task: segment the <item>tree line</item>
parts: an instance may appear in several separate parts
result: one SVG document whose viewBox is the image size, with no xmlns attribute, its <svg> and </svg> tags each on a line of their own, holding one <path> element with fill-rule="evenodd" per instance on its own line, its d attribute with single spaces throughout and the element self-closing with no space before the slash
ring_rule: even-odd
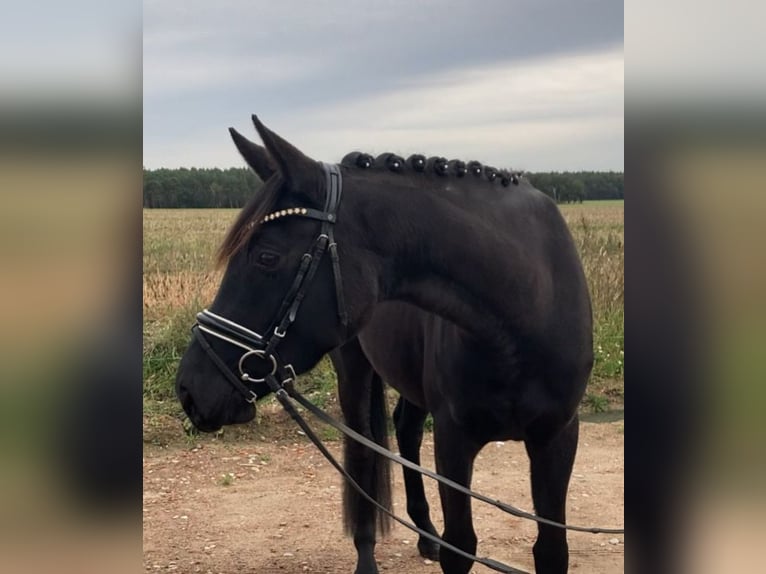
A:
<svg viewBox="0 0 766 574">
<path fill-rule="evenodd" d="M 163 168 L 143 171 L 143 207 L 148 208 L 235 208 L 242 207 L 262 185 L 262 181 L 249 168 L 209 169 L 187 168 L 170 169 Z"/>
<path fill-rule="evenodd" d="M 527 176 L 533 185 L 560 203 L 572 203 L 590 200 L 624 199 L 624 172 L 614 172 L 579 171 L 581 172 L 546 172 L 528 173 Z"/>
<path fill-rule="evenodd" d="M 143 170 L 143 207 L 149 208 L 241 208 L 262 185 L 262 181 L 248 168 L 210 169 L 186 168 L 170 169 Z M 620 172 L 581 171 L 577 172 L 538 172 L 525 174 L 533 185 L 560 203 L 581 202 L 587 200 L 624 199 L 624 174 Z"/>
</svg>

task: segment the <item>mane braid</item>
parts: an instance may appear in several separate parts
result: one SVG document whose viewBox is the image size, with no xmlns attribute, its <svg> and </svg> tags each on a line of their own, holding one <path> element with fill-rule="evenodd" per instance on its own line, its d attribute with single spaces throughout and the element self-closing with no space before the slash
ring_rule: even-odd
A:
<svg viewBox="0 0 766 574">
<path fill-rule="evenodd" d="M 283 182 L 281 175 L 277 173 L 271 177 L 264 183 L 259 192 L 255 194 L 241 210 L 235 221 L 229 229 L 222 243 L 217 251 L 215 259 L 216 267 L 221 268 L 248 243 L 252 236 L 258 229 L 263 219 L 273 208 L 277 201 Z"/>
<path fill-rule="evenodd" d="M 433 174 L 445 177 L 451 176 L 462 178 L 470 174 L 485 181 L 491 183 L 499 178 L 503 187 L 508 187 L 511 183 L 517 185 L 524 172 L 497 168 L 485 165 L 475 160 L 467 162 L 455 159 L 449 160 L 443 157 L 435 156 L 427 158 L 421 154 L 415 154 L 406 159 L 391 152 L 385 152 L 375 157 L 364 152 L 354 151 L 345 155 L 341 161 L 341 165 L 364 170 L 379 169 L 398 173 L 413 172 Z"/>
</svg>

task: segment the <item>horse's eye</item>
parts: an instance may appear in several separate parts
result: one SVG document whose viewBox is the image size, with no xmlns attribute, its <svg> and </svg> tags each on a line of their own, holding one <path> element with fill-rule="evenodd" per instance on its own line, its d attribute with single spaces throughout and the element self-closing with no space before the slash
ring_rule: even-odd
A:
<svg viewBox="0 0 766 574">
<path fill-rule="evenodd" d="M 279 261 L 279 255 L 272 252 L 260 252 L 257 257 L 257 262 L 260 266 L 271 268 L 277 265 Z"/>
</svg>

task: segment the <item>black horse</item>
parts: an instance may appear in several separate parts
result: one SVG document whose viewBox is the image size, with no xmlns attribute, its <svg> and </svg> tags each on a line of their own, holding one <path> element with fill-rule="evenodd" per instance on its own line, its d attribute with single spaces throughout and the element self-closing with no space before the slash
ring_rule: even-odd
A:
<svg viewBox="0 0 766 574">
<path fill-rule="evenodd" d="M 308 264 L 306 249 L 331 220 L 331 255 L 316 266 L 291 319 L 289 333 L 277 326 L 268 343 L 279 342 L 279 355 L 251 350 L 268 367 L 287 362 L 299 374 L 307 371 L 329 352 L 338 375 L 340 404 L 348 425 L 382 445 L 387 445 L 384 381 L 402 395 L 393 414 L 401 455 L 417 463 L 426 415 L 433 414 L 436 469 L 443 476 L 470 486 L 474 458 L 489 441 L 523 440 L 530 458 L 532 493 L 537 515 L 565 523 L 565 499 L 578 441 L 578 409 L 593 363 L 591 309 L 586 282 L 572 238 L 556 205 L 521 176 L 478 164 L 434 158 L 349 154 L 340 165 L 342 196 L 335 213 L 327 215 L 330 192 L 327 170 L 252 117 L 265 149 L 230 130 L 243 159 L 267 182 L 242 211 L 221 246 L 218 259 L 227 269 L 209 314 L 258 338 L 303 275 Z M 180 364 L 176 390 L 186 413 L 198 428 L 209 431 L 254 419 L 255 409 L 238 391 L 242 384 L 222 376 L 222 366 L 242 369 L 242 351 L 219 337 L 211 343 L 218 367 L 208 357 L 210 347 L 201 336 L 192 341 Z M 358 552 L 356 574 L 378 573 L 373 553 L 377 533 L 386 530 L 386 517 L 348 487 L 344 497 L 345 520 Z M 385 506 L 391 502 L 387 461 L 352 441 L 346 441 L 345 467 L 365 491 Z M 440 484 L 445 540 L 475 555 L 477 540 L 472 524 L 470 498 Z M 534 555 L 537 573 L 558 574 L 568 571 L 566 531 L 539 523 Z M 408 514 L 419 527 L 435 534 L 420 475 L 405 469 Z M 420 537 L 420 554 L 440 561 L 444 574 L 466 574 L 473 562 Z M 259 398 L 270 392 L 264 382 L 248 382 L 247 390 Z"/>
</svg>

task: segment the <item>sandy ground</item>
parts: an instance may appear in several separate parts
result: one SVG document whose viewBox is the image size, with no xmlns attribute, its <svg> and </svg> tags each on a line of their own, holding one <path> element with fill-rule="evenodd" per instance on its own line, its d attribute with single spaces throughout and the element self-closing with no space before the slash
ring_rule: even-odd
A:
<svg viewBox="0 0 766 574">
<path fill-rule="evenodd" d="M 163 447 L 147 444 L 144 450 L 143 538 L 145 571 L 216 574 L 305 572 L 316 573 L 352 573 L 355 566 L 355 552 L 351 540 L 344 537 L 341 520 L 341 478 L 304 438 L 296 434 L 294 442 L 233 441 L 206 439 L 193 444 Z M 624 422 L 581 423 L 580 446 L 569 491 L 568 517 L 571 524 L 611 527 L 623 526 Z M 488 444 L 477 459 L 473 487 L 480 492 L 532 511 L 528 474 L 528 461 L 522 444 L 509 442 Z M 479 541 L 478 554 L 533 572 L 532 546 L 536 535 L 535 525 L 474 501 L 474 523 Z M 596 574 L 624 572 L 624 536 L 569 533 L 570 572 Z M 417 554 L 417 535 L 395 523 L 390 535 L 377 545 L 376 556 L 382 572 L 440 574 L 439 564 L 428 563 Z M 403 483 L 400 469 L 394 468 L 394 511 L 406 518 Z M 437 530 L 441 530 L 441 514 L 435 482 L 426 479 L 427 492 Z M 423 463 L 433 469 L 433 442 L 428 435 L 423 446 Z M 341 442 L 329 443 L 334 454 L 340 453 Z M 491 572 L 488 567 L 474 566 L 473 573 Z"/>
</svg>

